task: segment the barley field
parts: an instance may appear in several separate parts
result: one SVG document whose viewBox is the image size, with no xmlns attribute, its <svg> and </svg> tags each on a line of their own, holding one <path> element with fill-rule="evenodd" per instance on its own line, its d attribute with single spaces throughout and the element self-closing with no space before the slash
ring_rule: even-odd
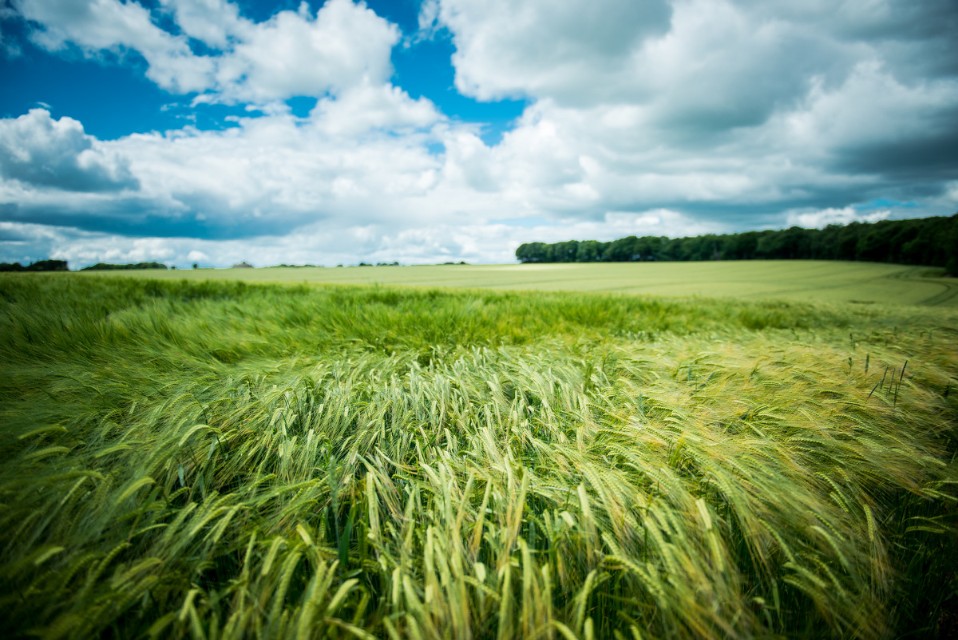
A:
<svg viewBox="0 0 958 640">
<path fill-rule="evenodd" d="M 941 269 L 890 264 L 824 261 L 755 261 L 468 265 L 382 266 L 334 268 L 308 267 L 90 272 L 82 273 L 86 277 L 154 278 L 166 280 L 217 281 L 236 281 L 252 283 L 365 285 L 549 291 L 620 293 L 675 297 L 699 297 L 762 300 L 823 301 L 874 304 L 909 304 L 958 307 L 958 283 L 955 278 L 941 277 Z"/>
<path fill-rule="evenodd" d="M 293 270 L 283 286 L 210 279 L 214 271 L 100 277 L 90 274 L 13 274 L 0 279 L 0 627 L 5 637 L 82 638 L 558 638 L 947 637 L 958 630 L 958 311 L 914 283 L 893 289 L 904 267 L 866 265 L 885 293 L 849 293 L 863 305 L 823 294 L 818 301 L 731 297 L 703 298 L 450 289 L 290 284 L 304 274 L 365 270 Z M 516 279 L 503 287 L 550 288 Z M 426 269 L 389 267 L 382 274 Z M 783 288 L 802 289 L 798 275 Z"/>
</svg>

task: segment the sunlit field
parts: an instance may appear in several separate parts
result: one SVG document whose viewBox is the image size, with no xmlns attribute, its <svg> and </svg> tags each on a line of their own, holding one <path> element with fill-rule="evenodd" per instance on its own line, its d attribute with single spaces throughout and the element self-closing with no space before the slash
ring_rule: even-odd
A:
<svg viewBox="0 0 958 640">
<path fill-rule="evenodd" d="M 720 261 L 707 262 L 559 264 L 466 265 L 317 268 L 207 269 L 184 271 L 98 272 L 83 275 L 201 280 L 236 280 L 252 283 L 300 283 L 400 285 L 405 286 L 475 288 L 507 290 L 576 291 L 681 296 L 718 297 L 755 300 L 768 299 L 958 306 L 958 280 L 940 277 L 940 270 L 887 264 L 817 261 Z"/>
<path fill-rule="evenodd" d="M 6 637 L 307 638 L 485 638 L 946 637 L 958 627 L 958 316 L 950 282 L 899 266 L 819 263 L 688 264 L 410 267 L 152 272 L 148 274 L 19 274 L 0 277 L 0 626 Z M 505 289 L 580 289 L 593 293 L 481 291 L 481 287 Z M 707 296 L 698 298 L 607 295 L 600 291 Z"/>
</svg>

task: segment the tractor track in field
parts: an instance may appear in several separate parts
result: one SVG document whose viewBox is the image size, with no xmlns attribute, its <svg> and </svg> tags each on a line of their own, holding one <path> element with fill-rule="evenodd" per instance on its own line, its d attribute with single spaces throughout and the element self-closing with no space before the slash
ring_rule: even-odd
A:
<svg viewBox="0 0 958 640">
<path fill-rule="evenodd" d="M 930 282 L 924 279 L 921 281 L 942 287 L 943 291 L 937 294 L 922 300 L 919 304 L 933 306 L 940 306 L 958 297 L 958 282 L 938 282 L 940 281 Z"/>
</svg>

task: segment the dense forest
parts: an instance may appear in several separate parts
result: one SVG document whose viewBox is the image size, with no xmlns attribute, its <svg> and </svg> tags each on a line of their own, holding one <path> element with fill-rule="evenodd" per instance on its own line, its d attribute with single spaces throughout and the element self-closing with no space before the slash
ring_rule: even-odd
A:
<svg viewBox="0 0 958 640">
<path fill-rule="evenodd" d="M 608 242 L 591 240 L 548 243 L 534 242 L 520 245 L 516 251 L 517 260 L 525 263 L 564 262 L 690 261 L 770 259 L 815 259 L 884 262 L 944 267 L 950 275 L 958 275 L 958 213 L 952 216 L 827 226 L 823 229 L 810 229 L 795 227 L 783 230 L 752 231 L 734 234 L 673 238 L 648 236 L 640 237 L 631 236 Z"/>
</svg>

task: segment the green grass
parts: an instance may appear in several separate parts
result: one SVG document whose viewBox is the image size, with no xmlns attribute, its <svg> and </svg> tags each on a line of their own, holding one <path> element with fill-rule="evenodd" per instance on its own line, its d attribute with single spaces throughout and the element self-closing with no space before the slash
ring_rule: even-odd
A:
<svg viewBox="0 0 958 640">
<path fill-rule="evenodd" d="M 203 269 L 194 271 L 100 272 L 83 274 L 94 277 L 146 277 L 162 279 L 221 280 L 255 283 L 330 284 L 473 288 L 504 290 L 569 291 L 640 294 L 663 296 L 725 298 L 765 300 L 821 301 L 958 307 L 958 279 L 941 277 L 942 270 L 889 264 L 817 261 L 727 261 L 721 262 L 476 265 L 393 267 L 222 269 Z"/>
<path fill-rule="evenodd" d="M 588 637 L 947 636 L 958 608 L 958 466 L 958 312 L 945 308 L 775 301 L 696 300 L 577 294 L 350 287 L 261 286 L 234 282 L 185 282 L 59 274 L 0 277 L 0 627 L 7 636 L 76 637 Z"/>
</svg>

